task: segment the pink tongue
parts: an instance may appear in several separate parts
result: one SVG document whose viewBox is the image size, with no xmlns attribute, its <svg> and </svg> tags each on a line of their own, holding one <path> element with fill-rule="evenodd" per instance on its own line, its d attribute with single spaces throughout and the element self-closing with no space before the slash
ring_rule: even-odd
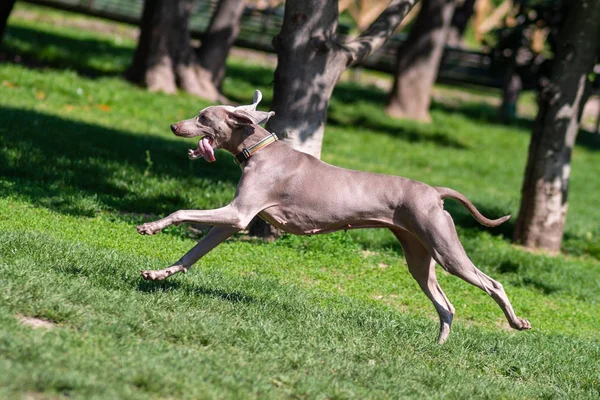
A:
<svg viewBox="0 0 600 400">
<path fill-rule="evenodd" d="M 214 151 L 209 142 L 208 138 L 204 137 L 198 144 L 198 148 L 200 151 L 201 156 L 208 162 L 212 162 L 216 161 L 216 159 L 214 155 Z"/>
</svg>

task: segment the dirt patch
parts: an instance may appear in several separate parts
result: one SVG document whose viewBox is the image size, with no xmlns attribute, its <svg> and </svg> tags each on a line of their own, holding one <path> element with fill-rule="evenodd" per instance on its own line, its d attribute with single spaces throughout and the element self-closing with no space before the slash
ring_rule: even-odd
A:
<svg viewBox="0 0 600 400">
<path fill-rule="evenodd" d="M 362 250 L 362 254 L 363 258 L 367 258 L 371 256 L 378 255 L 378 254 L 379 253 L 368 250 Z"/>
<path fill-rule="evenodd" d="M 32 317 L 21 316 L 17 316 L 21 324 L 29 326 L 35 329 L 41 328 L 50 329 L 54 328 L 58 326 L 55 322 L 48 320 L 40 318 Z"/>
</svg>

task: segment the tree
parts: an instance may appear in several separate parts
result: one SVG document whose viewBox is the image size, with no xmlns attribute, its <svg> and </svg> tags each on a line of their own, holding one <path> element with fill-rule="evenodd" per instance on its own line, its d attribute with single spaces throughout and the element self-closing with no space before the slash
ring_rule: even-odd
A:
<svg viewBox="0 0 600 400">
<path fill-rule="evenodd" d="M 4 0 L 0 5 L 0 42 L 1 44 L 5 28 L 9 17 L 13 7 L 16 0 Z"/>
<path fill-rule="evenodd" d="M 269 120 L 267 127 L 294 148 L 320 158 L 329 101 L 335 86 L 342 74 L 348 67 L 361 61 L 381 46 L 395 30 L 414 5 L 417 0 L 392 0 L 375 21 L 361 34 L 355 39 L 345 43 L 337 35 L 339 9 L 337 0 L 287 0 L 285 4 L 284 19 L 280 33 L 273 40 L 278 59 L 274 82 L 274 92 L 271 110 L 275 112 L 275 116 Z M 250 235 L 271 239 L 277 236 L 277 230 L 259 218 L 255 218 L 249 227 Z"/>
<path fill-rule="evenodd" d="M 431 120 L 429 112 L 432 88 L 436 79 L 443 51 L 454 12 L 455 0 L 423 0 L 421 9 L 406 41 L 400 45 L 398 51 L 395 77 L 392 89 L 389 95 L 386 111 L 390 116 L 398 118 L 408 118 L 427 122 Z"/>
<path fill-rule="evenodd" d="M 208 28 L 202 37 L 202 44 L 198 51 L 198 61 L 201 67 L 208 75 L 206 80 L 220 90 L 225 73 L 226 60 L 230 50 L 234 43 L 239 33 L 241 17 L 246 3 L 242 0 L 220 0 L 214 13 L 213 14 Z"/>
<path fill-rule="evenodd" d="M 276 114 L 269 122 L 268 128 L 279 135 L 295 149 L 320 157 L 321 148 L 329 101 L 334 88 L 344 71 L 350 66 L 364 60 L 367 56 L 380 47 L 393 32 L 417 0 L 391 0 L 388 6 L 370 26 L 355 39 L 345 43 L 337 36 L 338 16 L 338 0 L 287 0 L 285 6 L 284 19 L 280 33 L 274 38 L 273 43 L 277 53 L 278 61 L 274 79 L 274 90 L 272 111 Z"/>
<path fill-rule="evenodd" d="M 191 0 L 145 0 L 140 28 L 141 32 L 137 48 L 134 55 L 132 64 L 126 73 L 127 79 L 147 87 L 152 91 L 162 91 L 168 93 L 175 93 L 178 87 L 187 92 L 214 101 L 225 101 L 219 90 L 224 74 L 225 61 L 230 49 L 238 34 L 240 21 L 244 6 L 243 0 L 220 0 L 217 6 L 198 52 L 191 45 L 188 21 L 195 2 Z"/>
<path fill-rule="evenodd" d="M 469 20 L 474 13 L 475 0 L 463 0 L 462 2 L 458 2 L 453 15 L 447 36 L 447 45 L 453 47 L 464 47 L 463 37 Z"/>
<path fill-rule="evenodd" d="M 514 234 L 515 241 L 528 247 L 543 248 L 554 252 L 560 250 L 566 218 L 571 155 L 579 128 L 579 122 L 584 104 L 589 94 L 590 80 L 589 75 L 600 54 L 600 2 L 596 0 L 574 0 L 570 5 L 566 19 L 557 36 L 556 52 L 548 84 L 539 94 L 539 111 L 533 128 L 522 190 L 521 205 Z"/>
</svg>

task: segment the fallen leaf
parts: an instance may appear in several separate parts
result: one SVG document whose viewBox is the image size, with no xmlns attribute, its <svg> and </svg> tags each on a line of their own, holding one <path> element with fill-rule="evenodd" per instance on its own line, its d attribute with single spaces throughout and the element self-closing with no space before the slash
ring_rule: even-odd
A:
<svg viewBox="0 0 600 400">
<path fill-rule="evenodd" d="M 44 100 L 46 96 L 46 94 L 42 91 L 40 91 L 36 93 L 36 98 L 40 100 Z"/>
<path fill-rule="evenodd" d="M 107 112 L 111 111 L 110 110 L 110 106 L 109 106 L 105 104 L 99 104 L 97 107 L 101 110 Z"/>
<path fill-rule="evenodd" d="M 7 81 L 2 81 L 2 86 L 8 87 L 9 88 L 13 88 L 14 86 L 15 85 L 11 82 Z"/>
</svg>

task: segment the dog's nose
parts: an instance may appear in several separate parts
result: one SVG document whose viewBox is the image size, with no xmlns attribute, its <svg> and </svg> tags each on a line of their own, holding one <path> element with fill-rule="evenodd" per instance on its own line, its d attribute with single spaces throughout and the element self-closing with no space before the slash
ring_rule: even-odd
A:
<svg viewBox="0 0 600 400">
<path fill-rule="evenodd" d="M 170 127 L 171 131 L 174 133 L 176 133 L 179 127 L 177 124 L 172 124 Z"/>
</svg>

